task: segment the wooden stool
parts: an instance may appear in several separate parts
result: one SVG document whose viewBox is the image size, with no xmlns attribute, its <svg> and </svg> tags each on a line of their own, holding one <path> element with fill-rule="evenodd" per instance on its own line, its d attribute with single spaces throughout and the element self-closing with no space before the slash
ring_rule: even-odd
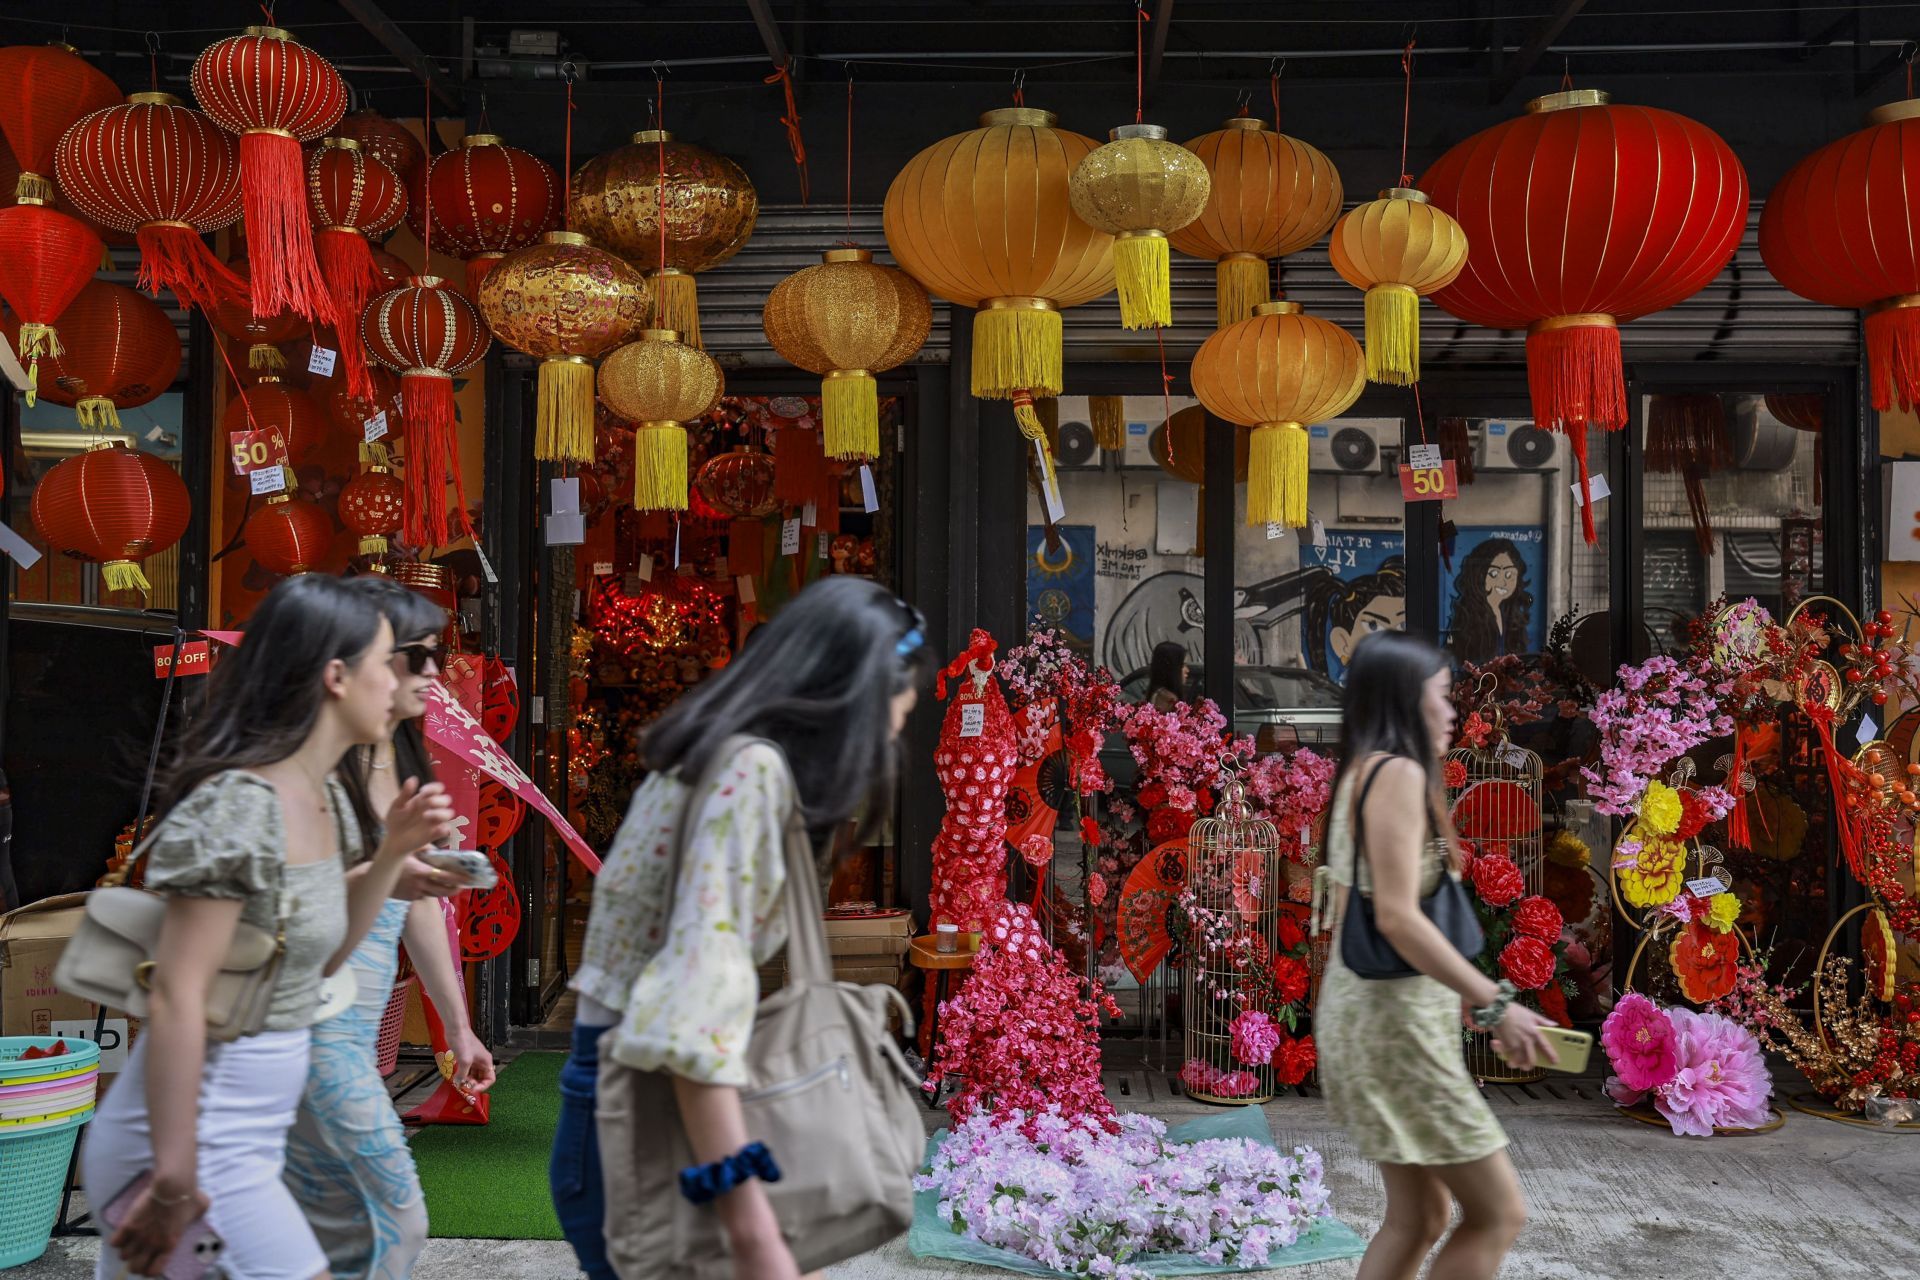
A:
<svg viewBox="0 0 1920 1280">
<path fill-rule="evenodd" d="M 914 938 L 910 944 L 909 957 L 911 964 L 927 974 L 923 1013 L 918 1040 L 921 1053 L 931 1067 L 934 1046 L 937 1042 L 938 1005 L 948 998 L 951 973 L 969 970 L 976 955 L 967 934 L 960 935 L 959 949 L 953 952 L 938 952 L 936 935 L 924 935 Z"/>
</svg>

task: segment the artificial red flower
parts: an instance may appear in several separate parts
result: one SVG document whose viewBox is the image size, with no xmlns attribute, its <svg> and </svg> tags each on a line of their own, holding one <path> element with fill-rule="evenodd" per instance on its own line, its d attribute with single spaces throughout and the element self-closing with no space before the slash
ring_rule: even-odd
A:
<svg viewBox="0 0 1920 1280">
<path fill-rule="evenodd" d="M 1481 897 L 1488 905 L 1497 909 L 1506 907 L 1525 893 L 1525 882 L 1521 871 L 1511 859 L 1503 855 L 1490 854 L 1474 859 L 1471 864 L 1470 873 L 1474 886 Z"/>
<path fill-rule="evenodd" d="M 1164 787 L 1157 784 L 1141 787 L 1137 794 L 1137 799 L 1140 806 L 1150 811 L 1158 809 L 1166 800 L 1166 791 Z"/>
<path fill-rule="evenodd" d="M 1460 728 L 1458 737 L 1461 743 L 1474 749 L 1483 749 L 1492 735 L 1492 726 L 1475 710 L 1470 713 Z"/>
<path fill-rule="evenodd" d="M 1083 843 L 1090 848 L 1099 846 L 1102 842 L 1100 826 L 1093 817 L 1083 817 L 1080 826 L 1080 834 Z"/>
<path fill-rule="evenodd" d="M 1557 983 L 1550 982 L 1539 992 L 1538 1001 L 1542 1013 L 1563 1028 L 1571 1028 L 1572 1024 L 1565 990 Z"/>
<path fill-rule="evenodd" d="M 1450 759 L 1445 762 L 1443 774 L 1444 778 L 1444 785 L 1450 790 L 1458 790 L 1464 788 L 1468 779 L 1468 772 L 1464 762 L 1457 760 Z"/>
<path fill-rule="evenodd" d="M 1732 992 L 1736 982 L 1739 951 L 1739 936 L 1737 931 L 1722 933 L 1715 930 L 1704 920 L 1695 920 L 1683 926 L 1669 947 L 1669 959 L 1683 995 L 1697 1005 L 1724 998 Z"/>
<path fill-rule="evenodd" d="M 1149 814 L 1147 825 L 1149 841 L 1155 845 L 1185 837 L 1196 820 L 1196 816 L 1193 812 L 1164 808 L 1154 810 Z"/>
<path fill-rule="evenodd" d="M 1503 975 L 1521 990 L 1537 990 L 1543 988 L 1553 977 L 1556 960 L 1552 951 L 1545 943 L 1531 937 L 1515 936 L 1502 950 L 1499 957 L 1499 966 Z"/>
<path fill-rule="evenodd" d="M 1271 1061 L 1277 1080 L 1284 1085 L 1299 1085 L 1314 1071 L 1317 1064 L 1317 1054 L 1312 1035 L 1296 1038 L 1283 1036 L 1279 1047 L 1274 1051 Z"/>
<path fill-rule="evenodd" d="M 1564 920 L 1558 908 L 1545 897 L 1536 895 L 1524 898 L 1514 907 L 1513 926 L 1517 934 L 1535 939 L 1550 945 L 1559 939 L 1564 925 Z"/>
<path fill-rule="evenodd" d="M 1711 809 L 1698 790 L 1687 788 L 1681 790 L 1682 816 L 1675 833 L 1679 840 L 1690 840 L 1698 836 L 1713 820 Z"/>
<path fill-rule="evenodd" d="M 1303 946 L 1306 940 L 1305 928 L 1291 911 L 1282 911 L 1277 920 L 1277 937 L 1280 950 L 1284 953 L 1291 953 Z"/>
<path fill-rule="evenodd" d="M 1310 970 L 1304 961 L 1296 957 L 1283 955 L 1274 960 L 1272 969 L 1274 990 L 1277 1001 L 1283 1007 L 1305 999 L 1310 983 Z"/>
</svg>

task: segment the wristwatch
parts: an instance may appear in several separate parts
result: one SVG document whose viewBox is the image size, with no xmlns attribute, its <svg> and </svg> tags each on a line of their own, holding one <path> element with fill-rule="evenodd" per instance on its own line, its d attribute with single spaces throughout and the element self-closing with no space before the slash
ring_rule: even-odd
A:
<svg viewBox="0 0 1920 1280">
<path fill-rule="evenodd" d="M 1489 1004 L 1472 1009 L 1471 1020 L 1475 1030 L 1490 1031 L 1500 1023 L 1509 1007 L 1517 996 L 1517 991 L 1512 982 L 1503 979 L 1498 982 L 1495 997 Z"/>
</svg>

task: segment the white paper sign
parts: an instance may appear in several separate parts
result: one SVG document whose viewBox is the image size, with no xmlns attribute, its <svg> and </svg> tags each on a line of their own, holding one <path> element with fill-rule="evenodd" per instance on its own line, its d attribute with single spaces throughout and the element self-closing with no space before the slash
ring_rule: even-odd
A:
<svg viewBox="0 0 1920 1280">
<path fill-rule="evenodd" d="M 1510 741 L 1503 741 L 1496 750 L 1496 758 L 1502 763 L 1516 770 L 1524 769 L 1527 763 L 1527 756 L 1524 749 Z"/>
<path fill-rule="evenodd" d="M 816 539 L 816 558 L 823 560 L 830 559 L 830 535 L 824 531 L 818 533 Z"/>
<path fill-rule="evenodd" d="M 1324 549 L 1327 545 L 1327 537 L 1324 525 L 1318 518 L 1311 518 L 1310 523 L 1310 544 L 1317 549 Z"/>
<path fill-rule="evenodd" d="M 1282 522 L 1269 521 L 1265 527 L 1267 540 L 1275 540 L 1284 536 L 1286 532 L 1286 527 Z"/>
<path fill-rule="evenodd" d="M 286 490 L 287 484 L 284 467 L 267 467 L 250 473 L 251 492 L 255 495 L 273 494 Z"/>
<path fill-rule="evenodd" d="M 387 413 L 383 410 L 364 420 L 364 441 L 371 442 L 379 439 L 387 435 L 389 430 Z"/>
<path fill-rule="evenodd" d="M 144 438 L 150 442 L 159 442 L 165 435 L 165 431 L 163 427 L 156 425 L 147 432 Z"/>
<path fill-rule="evenodd" d="M 604 576 L 612 574 L 614 567 L 612 562 L 602 561 L 598 561 L 593 564 L 592 572 L 597 576 Z"/>
<path fill-rule="evenodd" d="M 97 1067 L 102 1075 L 115 1074 L 125 1070 L 130 1046 L 129 1026 L 127 1018 L 111 1018 L 104 1019 L 98 1040 L 100 1050 Z M 96 1021 L 91 1017 L 77 1020 L 52 1020 L 44 1034 L 60 1039 L 94 1041 Z"/>
<path fill-rule="evenodd" d="M 1415 470 L 1439 469 L 1444 465 L 1440 445 L 1431 443 L 1411 445 L 1408 450 L 1408 465 Z"/>
<path fill-rule="evenodd" d="M 879 506 L 874 480 L 869 465 L 862 464 L 859 472 L 863 501 L 863 510 L 869 513 L 878 512 Z"/>
<path fill-rule="evenodd" d="M 756 601 L 752 577 L 748 575 L 739 575 L 736 579 L 736 585 L 739 598 L 743 604 L 750 604 Z"/>
<path fill-rule="evenodd" d="M 1687 889 L 1698 898 L 1709 898 L 1728 891 L 1724 882 L 1718 876 L 1714 876 L 1687 882 Z"/>
<path fill-rule="evenodd" d="M 1044 440 L 1035 439 L 1033 445 L 1042 485 L 1043 497 L 1049 521 L 1057 525 L 1064 520 L 1064 505 L 1057 487 L 1057 475 L 1048 467 Z"/>
<path fill-rule="evenodd" d="M 550 514 L 574 513 L 579 511 L 579 477 L 553 478 L 550 482 Z"/>
<path fill-rule="evenodd" d="M 547 515 L 545 523 L 545 541 L 548 546 L 579 545 L 584 542 L 584 516 L 577 512 L 556 512 Z"/>
<path fill-rule="evenodd" d="M 653 557 L 649 554 L 641 554 L 635 574 L 641 582 L 650 582 L 653 574 Z"/>
<path fill-rule="evenodd" d="M 783 521 L 781 531 L 780 554 L 784 556 L 796 555 L 799 553 L 802 522 L 800 518 L 791 518 Z"/>
<path fill-rule="evenodd" d="M 819 523 L 817 502 L 809 499 L 803 506 L 803 510 L 800 520 L 802 525 L 809 527 L 817 527 Z"/>
<path fill-rule="evenodd" d="M 41 552 L 16 531 L 0 522 L 0 550 L 13 560 L 23 571 L 31 569 L 43 558 Z"/>
<path fill-rule="evenodd" d="M 974 702 L 962 705 L 962 715 L 960 737 L 965 738 L 979 737 L 984 733 L 985 703 Z"/>
<path fill-rule="evenodd" d="M 1590 474 L 1588 481 L 1588 488 L 1591 494 L 1591 500 L 1596 502 L 1610 496 L 1610 489 L 1604 476 L 1599 474 Z M 1583 496 L 1581 484 L 1576 481 L 1571 487 L 1576 505 L 1584 505 L 1586 500 Z"/>
<path fill-rule="evenodd" d="M 1864 715 L 1856 733 L 1856 739 L 1860 744 L 1864 745 L 1874 740 L 1878 732 L 1878 727 L 1875 723 L 1870 713 Z"/>
<path fill-rule="evenodd" d="M 337 351 L 316 345 L 311 350 L 307 372 L 320 376 L 329 377 L 333 375 L 337 359 Z"/>
<path fill-rule="evenodd" d="M 681 523 L 676 519 L 672 555 L 672 567 L 677 570 L 681 563 Z"/>
</svg>

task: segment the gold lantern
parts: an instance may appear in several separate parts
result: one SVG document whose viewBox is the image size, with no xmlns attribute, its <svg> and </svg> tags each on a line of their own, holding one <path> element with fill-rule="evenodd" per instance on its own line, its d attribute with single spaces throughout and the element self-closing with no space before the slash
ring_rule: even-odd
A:
<svg viewBox="0 0 1920 1280">
<path fill-rule="evenodd" d="M 1417 189 L 1396 187 L 1381 192 L 1378 199 L 1349 210 L 1335 225 L 1329 247 L 1331 262 L 1345 281 L 1365 291 L 1365 349 L 1367 378 L 1374 382 L 1407 386 L 1419 380 L 1419 298 L 1451 283 L 1466 265 L 1468 246 L 1463 228 Z"/>
<path fill-rule="evenodd" d="M 888 245 L 899 264 L 934 295 L 977 310 L 973 325 L 972 394 L 983 399 L 1012 399 L 1023 436 L 1043 438 L 1031 399 L 1059 395 L 1063 388 L 1063 331 L 1060 309 L 1095 299 L 1113 287 L 1113 237 L 1083 222 L 1071 207 L 1071 172 L 1098 144 L 1085 136 L 1056 128 L 1053 113 L 1017 106 L 986 112 L 976 129 L 944 139 L 916 155 L 892 181 L 883 206 L 883 225 Z"/>
<path fill-rule="evenodd" d="M 1298 304 L 1284 301 L 1257 304 L 1253 316 L 1216 332 L 1200 348 L 1189 371 L 1196 396 L 1214 415 L 1251 429 L 1247 524 L 1279 522 L 1298 528 L 1307 524 L 1308 425 L 1338 416 L 1358 398 L 1365 384 L 1362 352 L 1355 340 L 1337 325 L 1303 314 Z"/>
<path fill-rule="evenodd" d="M 1087 155 L 1075 168 L 1070 183 L 1071 206 L 1083 221 L 1116 237 L 1114 263 L 1123 326 L 1131 330 L 1171 325 L 1170 251 L 1167 233 L 1189 225 L 1207 205 L 1211 183 L 1205 164 L 1191 151 L 1167 140 L 1167 130 L 1157 125 L 1135 124 L 1110 130 L 1110 141 Z"/>
<path fill-rule="evenodd" d="M 1184 228 L 1170 233 L 1172 247 L 1189 256 L 1216 259 L 1218 325 L 1222 328 L 1249 317 L 1254 306 L 1271 298 L 1267 259 L 1285 256 L 1315 243 L 1332 226 L 1342 207 L 1343 191 L 1338 173 L 1329 158 L 1312 145 L 1272 130 L 1259 118 L 1243 117 L 1227 120 L 1222 129 L 1191 141 L 1186 146 L 1207 165 L 1212 183 L 1206 210 Z"/>
<path fill-rule="evenodd" d="M 878 456 L 878 395 L 873 374 L 896 367 L 922 347 L 931 327 L 931 307 L 926 292 L 906 272 L 873 263 L 871 252 L 854 247 L 826 251 L 820 264 L 803 269 L 776 284 L 763 308 L 763 327 L 770 344 L 788 362 L 822 376 L 825 454 L 835 459 L 870 459 Z"/>
<path fill-rule="evenodd" d="M 594 457 L 594 359 L 630 339 L 646 324 L 651 292 L 640 272 L 573 231 L 548 232 L 540 242 L 508 253 L 481 280 L 476 301 L 491 331 L 507 345 L 541 359 L 537 385 L 535 455 L 539 460 L 591 462 Z"/>
<path fill-rule="evenodd" d="M 714 407 L 725 390 L 721 368 L 702 351 L 681 341 L 675 330 L 649 329 L 641 331 L 639 340 L 618 348 L 602 362 L 598 377 L 599 395 L 611 412 L 636 424 L 634 463 L 634 506 L 641 510 L 685 510 L 688 505 L 688 442 L 684 423 L 703 416 Z"/>
<path fill-rule="evenodd" d="M 757 192 L 747 174 L 732 160 L 658 129 L 633 133 L 630 143 L 591 159 L 571 177 L 572 226 L 644 270 L 657 291 L 656 323 L 680 333 L 687 344 L 701 347 L 695 275 L 737 254 L 751 236 L 759 209 Z M 662 209 L 666 226 L 664 247 L 661 233 Z"/>
</svg>

